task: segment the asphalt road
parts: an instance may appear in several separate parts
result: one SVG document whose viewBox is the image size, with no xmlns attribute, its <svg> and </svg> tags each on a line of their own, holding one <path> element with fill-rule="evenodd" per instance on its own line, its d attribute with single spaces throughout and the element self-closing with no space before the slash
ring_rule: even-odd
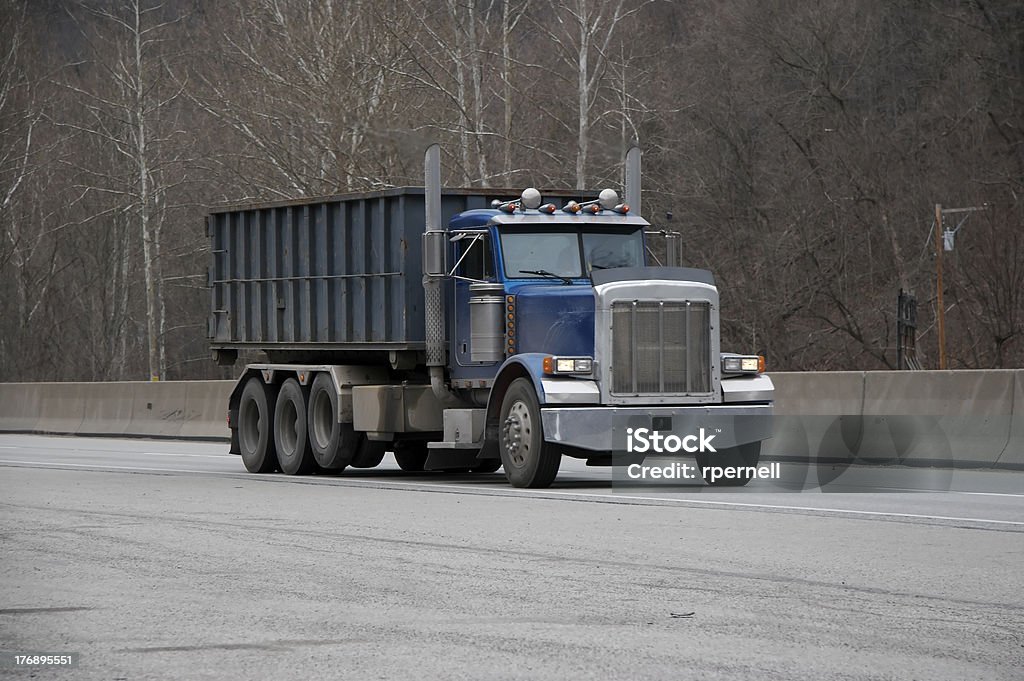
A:
<svg viewBox="0 0 1024 681">
<path fill-rule="evenodd" d="M 889 480 L 888 494 L 782 493 L 758 485 L 730 494 L 612 487 L 607 472 L 568 460 L 552 490 L 514 491 L 498 474 L 462 477 L 399 472 L 389 457 L 379 470 L 302 478 L 251 475 L 218 443 L 0 435 L 0 651 L 80 654 L 77 669 L 0 669 L 0 675 L 15 678 L 152 679 L 521 679 L 1021 679 L 1024 659 L 1024 473 L 933 472 L 947 492 L 912 492 L 922 474 L 894 469 L 856 471 L 876 484 Z"/>
</svg>

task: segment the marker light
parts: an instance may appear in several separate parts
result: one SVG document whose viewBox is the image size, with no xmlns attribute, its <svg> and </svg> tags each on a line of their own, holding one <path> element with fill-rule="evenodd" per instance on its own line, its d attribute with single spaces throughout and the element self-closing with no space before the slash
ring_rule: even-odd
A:
<svg viewBox="0 0 1024 681">
<path fill-rule="evenodd" d="M 574 214 L 578 213 L 581 209 L 579 204 L 575 201 L 570 200 L 561 210 L 564 212 Z"/>
<path fill-rule="evenodd" d="M 556 205 L 552 203 L 548 203 L 543 205 L 539 207 L 539 211 L 544 213 L 553 214 L 557 209 Z"/>
<path fill-rule="evenodd" d="M 624 203 L 623 204 L 619 204 L 612 208 L 613 212 L 621 214 L 627 214 L 629 211 L 629 205 Z"/>
<path fill-rule="evenodd" d="M 511 295 L 506 295 L 506 320 L 505 322 L 506 354 L 509 355 L 515 354 L 516 350 L 515 331 L 515 296 Z"/>
<path fill-rule="evenodd" d="M 600 205 L 595 203 L 586 206 L 585 210 L 590 213 L 595 214 L 599 213 L 602 209 Z"/>
</svg>

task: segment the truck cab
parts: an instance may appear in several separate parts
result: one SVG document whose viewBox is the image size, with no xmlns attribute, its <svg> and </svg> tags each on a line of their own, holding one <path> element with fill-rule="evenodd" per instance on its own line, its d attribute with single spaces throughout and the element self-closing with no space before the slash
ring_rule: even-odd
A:
<svg viewBox="0 0 1024 681">
<path fill-rule="evenodd" d="M 457 214 L 448 224 L 451 263 L 448 297 L 451 305 L 449 384 L 456 390 L 486 392 L 486 407 L 472 419 L 453 409 L 449 418 L 470 427 L 472 446 L 480 445 L 482 455 L 499 456 L 511 483 L 521 486 L 547 486 L 564 455 L 582 458 L 593 464 L 626 463 L 644 459 L 629 450 L 629 432 L 641 429 L 682 438 L 712 428 L 725 451 L 695 452 L 699 463 L 748 468 L 757 464 L 761 440 L 768 437 L 773 388 L 758 356 L 723 355 L 719 347 L 719 299 L 713 276 L 704 270 L 647 266 L 645 235 L 650 223 L 629 211 L 612 190 L 604 190 L 600 199 L 586 203 L 542 204 L 539 192 L 531 188 L 519 200 Z M 446 438 L 428 446 L 438 449 L 460 445 Z M 749 479 L 741 476 L 716 483 L 741 484 Z"/>
<path fill-rule="evenodd" d="M 644 230 L 648 223 L 637 217 L 619 216 L 615 219 L 574 216 L 568 222 L 543 211 L 521 211 L 511 214 L 494 209 L 478 210 L 458 214 L 450 223 L 453 269 L 449 296 L 453 307 L 450 354 L 455 359 L 451 367 L 451 379 L 457 387 L 467 380 L 493 378 L 494 366 L 515 354 L 540 352 L 549 354 L 591 356 L 594 348 L 594 302 L 591 273 L 608 269 L 644 266 Z M 501 297 L 500 324 L 496 333 L 472 335 L 473 305 L 481 305 L 481 294 Z"/>
</svg>

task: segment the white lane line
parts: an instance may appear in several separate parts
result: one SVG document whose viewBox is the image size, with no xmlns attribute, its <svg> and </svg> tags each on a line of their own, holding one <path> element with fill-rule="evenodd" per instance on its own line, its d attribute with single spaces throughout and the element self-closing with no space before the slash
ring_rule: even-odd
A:
<svg viewBox="0 0 1024 681">
<path fill-rule="evenodd" d="M 978 492 L 951 490 L 952 493 L 967 495 L 997 496 L 1002 497 L 1007 497 L 1024 498 L 1024 494 L 1004 493 Z"/>
<path fill-rule="evenodd" d="M 1024 526 L 1023 521 L 1013 521 L 903 513 L 846 509 L 763 504 L 687 499 L 677 499 L 665 497 L 651 497 L 620 494 L 616 495 L 564 492 L 545 490 L 541 493 L 536 493 L 536 497 L 549 496 L 569 496 L 575 498 L 593 498 L 623 500 L 634 500 L 676 503 L 690 505 L 701 505 L 800 511 L 812 511 L 875 517 L 886 517 L 988 523 L 1017 526 Z M 420 486 L 454 489 L 466 489 L 460 486 L 424 483 Z M 387 485 L 408 485 L 413 483 L 392 482 L 388 480 Z M 474 487 L 478 490 L 485 490 L 489 488 Z"/>
<path fill-rule="evenodd" d="M 233 455 L 223 454 L 219 455 L 199 454 L 189 454 L 185 453 L 179 454 L 175 453 L 153 452 L 144 452 L 140 455 L 147 456 L 157 456 L 190 457 L 212 458 L 225 459 Z M 111 454 L 116 454 L 135 455 L 135 453 L 129 452 L 107 452 Z"/>
<path fill-rule="evenodd" d="M 906 518 L 911 519 L 926 519 L 965 522 L 993 523 L 1003 525 L 1024 526 L 1024 522 L 974 518 L 939 516 L 935 515 L 872 511 L 818 507 L 791 506 L 698 500 L 681 500 L 685 504 L 711 505 L 786 510 L 801 511 L 821 511 L 862 516 Z M 628 498 L 658 500 L 658 497 L 626 497 Z M 616 495 L 593 495 L 616 498 Z"/>
<path fill-rule="evenodd" d="M 1024 522 L 975 518 L 831 508 L 763 504 L 623 495 L 594 494 L 546 490 L 520 494 L 515 490 L 498 490 L 468 485 L 455 485 L 424 483 L 409 483 L 394 481 L 344 480 L 345 484 L 355 483 L 362 487 L 412 487 L 414 492 L 418 488 L 447 489 L 464 492 L 469 491 L 490 493 L 500 496 L 535 498 L 554 497 L 569 497 L 576 500 L 600 499 L 621 501 L 625 500 L 648 501 L 693 506 L 718 506 L 757 509 L 822 512 L 868 517 L 914 519 L 980 523 L 1015 526 L 1024 526 Z M 106 469 L 142 472 L 162 472 L 245 477 L 246 473 L 164 468 L 156 468 L 64 463 L 42 463 L 35 461 L 0 460 L 0 464 L 26 465 L 39 468 L 60 468 L 67 467 L 90 468 L 101 472 Z"/>
<path fill-rule="evenodd" d="M 0 446 L 0 449 L 16 449 L 16 447 L 12 446 Z"/>
<path fill-rule="evenodd" d="M 876 489 L 880 493 L 901 492 L 924 493 L 942 493 L 972 495 L 996 496 L 1024 498 L 1024 494 L 983 492 L 959 490 L 949 490 L 913 488 L 902 488 L 892 487 L 884 488 L 880 487 Z"/>
<path fill-rule="evenodd" d="M 152 468 L 133 466 L 119 466 L 103 464 L 83 464 L 59 462 L 20 461 L 8 460 L 0 460 L 0 464 L 17 465 L 25 465 L 36 468 L 57 469 L 69 467 L 82 468 L 87 468 L 102 472 L 108 469 L 129 471 L 152 472 L 150 471 L 207 474 L 234 475 L 243 475 L 243 473 L 231 473 L 220 471 L 211 471 L 184 469 L 162 468 Z"/>
</svg>

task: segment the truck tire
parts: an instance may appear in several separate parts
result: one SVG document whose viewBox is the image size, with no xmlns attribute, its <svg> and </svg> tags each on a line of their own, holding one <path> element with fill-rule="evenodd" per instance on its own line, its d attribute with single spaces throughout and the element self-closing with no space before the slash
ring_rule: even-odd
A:
<svg viewBox="0 0 1024 681">
<path fill-rule="evenodd" d="M 278 463 L 273 433 L 273 417 L 277 393 L 276 386 L 264 385 L 259 376 L 254 376 L 246 382 L 239 402 L 238 413 L 238 434 L 239 448 L 243 462 L 247 470 L 254 473 L 268 473 L 277 469 Z"/>
<path fill-rule="evenodd" d="M 715 453 L 696 454 L 696 462 L 702 475 L 709 486 L 745 486 L 753 477 L 748 475 L 726 478 L 722 477 L 712 480 L 710 475 L 704 476 L 705 467 L 756 467 L 759 461 L 761 449 L 761 442 L 754 442 L 726 449 L 721 449 Z"/>
<path fill-rule="evenodd" d="M 428 455 L 427 444 L 425 441 L 413 440 L 404 440 L 395 443 L 394 455 L 397 463 L 403 471 L 412 472 L 422 472 Z"/>
<path fill-rule="evenodd" d="M 322 470 L 340 472 L 349 465 L 356 451 L 358 440 L 351 424 L 338 423 L 338 397 L 335 391 L 333 379 L 329 373 L 321 372 L 315 377 L 309 393 L 308 422 L 307 431 L 314 460 Z"/>
<path fill-rule="evenodd" d="M 383 459 L 389 445 L 389 442 L 369 441 L 364 433 L 358 433 L 358 443 L 357 450 L 350 464 L 354 468 L 360 468 L 364 469 L 373 468 L 380 464 Z"/>
<path fill-rule="evenodd" d="M 281 471 L 289 475 L 300 475 L 308 473 L 313 469 L 315 462 L 310 446 L 308 434 L 308 424 L 305 392 L 295 378 L 289 378 L 283 383 L 278 392 L 274 414 L 274 440 Z"/>
<path fill-rule="evenodd" d="M 502 401 L 499 422 L 499 447 L 501 459 L 507 480 L 515 487 L 543 488 L 549 486 L 556 477 L 561 461 L 561 449 L 544 440 L 539 404 L 531 381 L 526 378 L 518 378 L 511 383 Z"/>
</svg>

